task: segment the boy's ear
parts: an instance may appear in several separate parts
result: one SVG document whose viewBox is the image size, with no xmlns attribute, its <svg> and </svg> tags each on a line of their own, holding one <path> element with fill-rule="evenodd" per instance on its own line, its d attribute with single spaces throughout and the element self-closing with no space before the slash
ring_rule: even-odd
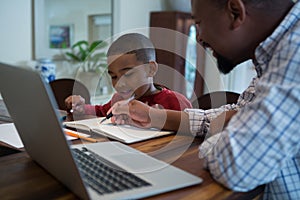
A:
<svg viewBox="0 0 300 200">
<path fill-rule="evenodd" d="M 227 7 L 228 10 L 230 15 L 231 23 L 231 29 L 233 29 L 233 30 L 238 28 L 244 23 L 246 16 L 246 8 L 244 2 L 241 0 L 228 0 Z"/>
<path fill-rule="evenodd" d="M 150 61 L 149 64 L 149 68 L 150 68 L 149 72 L 148 76 L 149 74 L 149 77 L 154 77 L 158 70 L 158 64 L 154 61 Z"/>
</svg>

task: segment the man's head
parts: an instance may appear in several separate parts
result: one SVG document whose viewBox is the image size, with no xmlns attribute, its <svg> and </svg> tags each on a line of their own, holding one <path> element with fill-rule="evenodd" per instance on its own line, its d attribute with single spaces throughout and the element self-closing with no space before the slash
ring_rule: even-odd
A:
<svg viewBox="0 0 300 200">
<path fill-rule="evenodd" d="M 255 59 L 255 55 L 254 55 L 256 47 L 273 32 L 293 4 L 291 0 L 192 0 L 192 12 L 197 28 L 197 39 L 205 48 L 211 48 L 212 51 L 217 60 L 219 70 L 224 73 L 228 73 L 238 64 L 249 59 Z"/>
<path fill-rule="evenodd" d="M 134 94 L 137 98 L 146 94 L 146 93 L 153 84 L 153 76 L 157 73 L 158 66 L 156 62 L 155 49 L 150 39 L 141 34 L 135 33 L 131 33 L 120 36 L 117 40 L 113 42 L 109 48 L 107 53 L 108 61 L 108 72 L 111 77 L 112 83 L 117 92 L 124 98 L 128 98 Z"/>
</svg>

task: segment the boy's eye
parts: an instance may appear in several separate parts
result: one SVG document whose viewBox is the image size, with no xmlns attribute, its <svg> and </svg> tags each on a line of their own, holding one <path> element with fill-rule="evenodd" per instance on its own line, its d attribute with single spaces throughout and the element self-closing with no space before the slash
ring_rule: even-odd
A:
<svg viewBox="0 0 300 200">
<path fill-rule="evenodd" d="M 123 75 L 126 77 L 128 77 L 132 75 L 134 73 L 132 72 L 128 72 Z"/>
<path fill-rule="evenodd" d="M 132 75 L 133 73 L 134 75 L 135 69 L 132 68 L 130 69 L 123 74 L 124 77 L 128 77 Z"/>
</svg>

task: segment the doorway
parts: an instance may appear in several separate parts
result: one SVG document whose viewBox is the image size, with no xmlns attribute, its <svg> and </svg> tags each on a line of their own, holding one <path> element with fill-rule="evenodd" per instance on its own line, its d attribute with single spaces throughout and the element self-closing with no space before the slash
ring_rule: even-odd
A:
<svg viewBox="0 0 300 200">
<path fill-rule="evenodd" d="M 93 41 L 100 40 L 107 40 L 111 37 L 112 33 L 112 25 L 111 14 L 102 14 L 98 15 L 89 15 L 88 18 L 88 31 L 88 37 L 89 43 L 92 43 Z"/>
</svg>

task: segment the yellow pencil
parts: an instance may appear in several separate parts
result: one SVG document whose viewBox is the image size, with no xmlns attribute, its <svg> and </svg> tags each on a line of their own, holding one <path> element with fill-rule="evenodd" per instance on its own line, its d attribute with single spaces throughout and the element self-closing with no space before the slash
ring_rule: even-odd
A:
<svg viewBox="0 0 300 200">
<path fill-rule="evenodd" d="M 98 142 L 96 139 L 86 137 L 75 133 L 69 131 L 65 129 L 64 130 L 65 134 L 69 135 L 70 136 L 82 139 L 90 142 L 95 142 L 93 143 Z"/>
</svg>

